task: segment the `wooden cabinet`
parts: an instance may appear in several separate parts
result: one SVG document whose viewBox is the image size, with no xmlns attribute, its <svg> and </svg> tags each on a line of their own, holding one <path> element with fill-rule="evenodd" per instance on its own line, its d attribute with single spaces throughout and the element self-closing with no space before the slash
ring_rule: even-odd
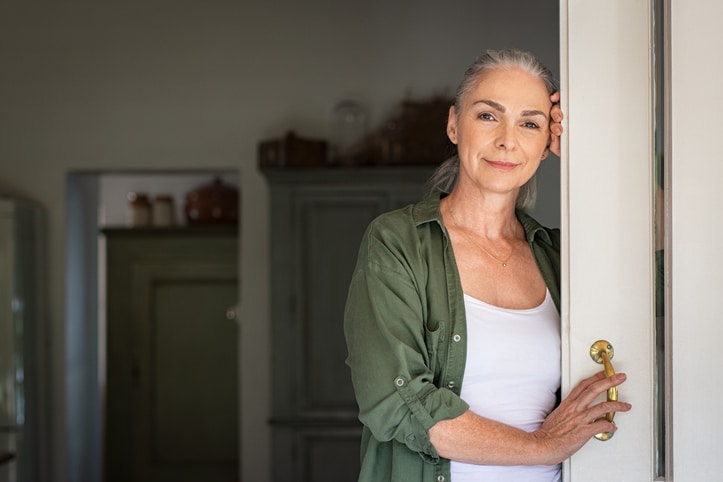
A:
<svg viewBox="0 0 723 482">
<path fill-rule="evenodd" d="M 238 301 L 238 252 L 236 227 L 191 227 L 160 229 L 104 229 L 106 249 L 106 273 L 107 365 L 105 478 L 108 482 L 173 481 L 235 482 L 238 476 L 238 346 L 236 321 L 227 316 Z"/>
<path fill-rule="evenodd" d="M 272 353 L 272 385 L 273 477 L 275 482 L 353 482 L 358 478 L 361 427 L 348 369 L 345 363 L 347 352 L 343 332 L 343 314 L 347 291 L 361 238 L 369 222 L 380 213 L 417 201 L 423 196 L 425 181 L 431 173 L 431 168 L 336 168 L 332 169 L 281 169 L 265 171 L 271 189 L 272 295 L 271 319 Z"/>
</svg>

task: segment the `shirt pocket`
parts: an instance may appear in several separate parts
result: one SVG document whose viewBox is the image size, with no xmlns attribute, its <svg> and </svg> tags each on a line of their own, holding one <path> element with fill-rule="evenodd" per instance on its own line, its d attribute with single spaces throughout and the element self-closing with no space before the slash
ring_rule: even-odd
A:
<svg viewBox="0 0 723 482">
<path fill-rule="evenodd" d="M 436 386 L 439 379 L 442 362 L 445 359 L 444 330 L 446 323 L 443 319 L 425 322 L 425 340 L 427 355 L 427 364 L 431 372 L 434 373 L 434 381 Z"/>
</svg>

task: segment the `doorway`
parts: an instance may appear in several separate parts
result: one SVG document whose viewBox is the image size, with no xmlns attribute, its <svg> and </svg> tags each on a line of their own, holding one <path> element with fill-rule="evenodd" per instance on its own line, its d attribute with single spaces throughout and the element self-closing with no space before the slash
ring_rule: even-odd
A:
<svg viewBox="0 0 723 482">
<path fill-rule="evenodd" d="M 70 468 L 70 480 L 110 480 L 108 468 L 116 455 L 122 455 L 124 480 L 163 480 L 164 473 L 172 473 L 172 480 L 181 480 L 170 470 L 158 470 L 159 465 L 166 467 L 193 464 L 195 477 L 207 480 L 234 480 L 228 476 L 214 479 L 213 472 L 239 474 L 239 338 L 234 308 L 239 298 L 238 267 L 238 223 L 197 223 L 185 218 L 185 194 L 216 179 L 237 191 L 238 173 L 227 171 L 99 172 L 75 171 L 67 174 L 67 304 L 69 369 L 67 414 L 69 426 L 68 448 L 71 459 L 82 457 L 86 464 Z M 132 225 L 127 195 L 131 192 L 170 199 L 174 209 L 161 225 Z M 112 252 L 114 261 L 110 263 L 107 255 Z M 127 256 L 118 264 L 118 256 Z"/>
</svg>

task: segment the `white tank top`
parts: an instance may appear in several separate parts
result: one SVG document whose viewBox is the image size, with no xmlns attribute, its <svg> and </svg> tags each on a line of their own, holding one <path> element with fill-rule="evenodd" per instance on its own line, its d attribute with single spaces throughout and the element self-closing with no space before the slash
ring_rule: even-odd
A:
<svg viewBox="0 0 723 482">
<path fill-rule="evenodd" d="M 561 372 L 561 357 L 560 318 L 548 290 L 542 304 L 532 309 L 516 310 L 500 308 L 483 302 L 464 294 L 468 334 L 466 366 L 461 391 L 461 398 L 469 404 L 472 411 L 480 415 L 530 432 L 537 429 L 556 404 L 556 393 L 560 386 Z M 451 461 L 451 482 L 521 481 L 528 482 L 551 482 L 560 480 L 560 466 L 489 466 L 469 464 Z"/>
</svg>

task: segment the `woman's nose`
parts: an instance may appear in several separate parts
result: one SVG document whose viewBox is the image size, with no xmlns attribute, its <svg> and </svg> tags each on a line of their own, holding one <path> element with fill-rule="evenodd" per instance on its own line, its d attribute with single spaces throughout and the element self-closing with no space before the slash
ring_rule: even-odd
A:
<svg viewBox="0 0 723 482">
<path fill-rule="evenodd" d="M 516 147 L 516 143 L 514 126 L 509 125 L 505 123 L 501 122 L 498 127 L 497 132 L 496 146 L 500 148 L 509 149 L 513 149 Z"/>
</svg>

